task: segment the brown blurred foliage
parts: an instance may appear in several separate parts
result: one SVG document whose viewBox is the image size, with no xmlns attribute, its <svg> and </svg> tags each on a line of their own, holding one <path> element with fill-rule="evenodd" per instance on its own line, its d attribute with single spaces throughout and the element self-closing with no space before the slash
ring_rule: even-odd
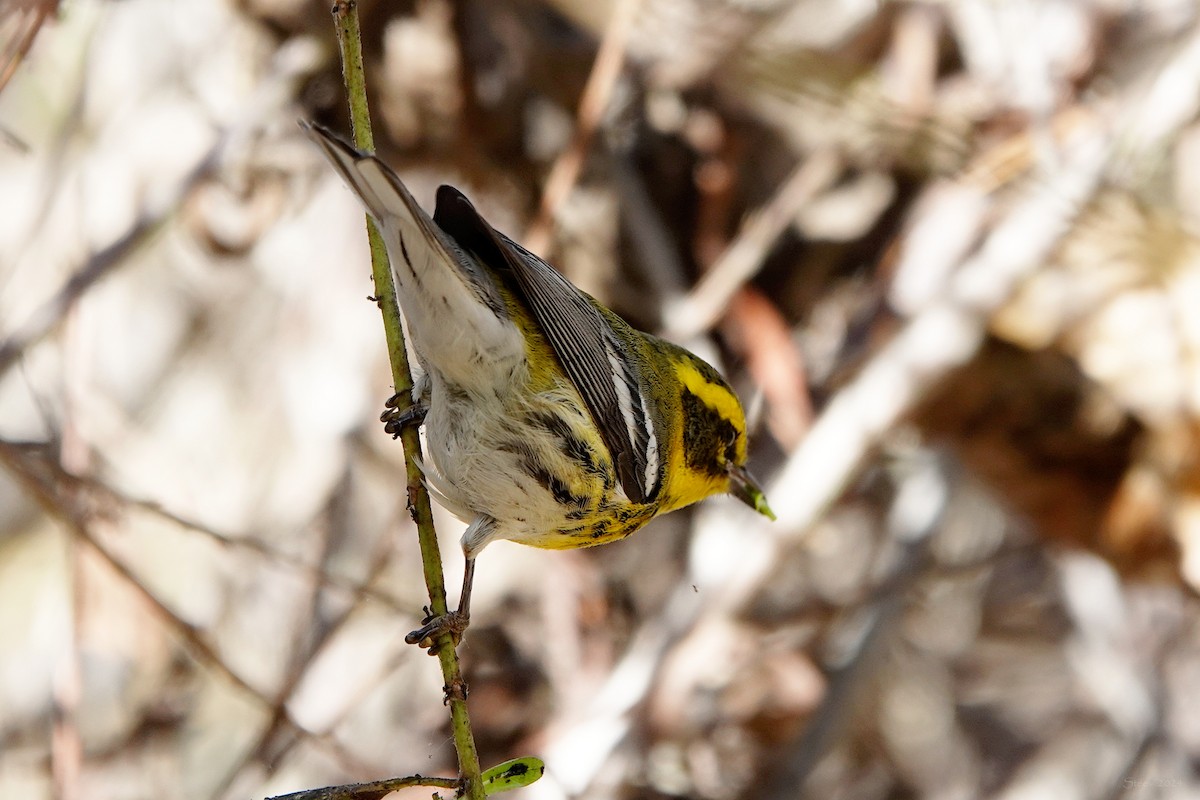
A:
<svg viewBox="0 0 1200 800">
<path fill-rule="evenodd" d="M 881 3 L 793 0 L 361 0 L 369 83 L 380 152 L 426 202 L 439 182 L 458 184 L 500 230 L 536 243 L 566 275 L 639 326 L 680 339 L 722 367 L 754 411 L 753 464 L 781 518 L 772 526 L 720 499 L 660 520 L 627 541 L 588 552 L 539 552 L 500 542 L 481 557 L 473 624 L 461 649 L 484 764 L 536 752 L 548 768 L 525 798 L 1187 798 L 1200 794 L 1200 643 L 1195 588 L 1200 578 L 1200 315 L 1200 6 L 1189 0 L 960 0 Z M 425 603 L 414 536 L 403 508 L 401 454 L 375 421 L 390 388 L 358 208 L 293 123 L 298 116 L 347 127 L 328 4 L 295 0 L 83 0 L 6 6 L 0 28 L 0 797 L 259 797 L 318 785 L 454 770 L 436 665 L 401 641 Z M 457 522 L 440 519 L 451 585 L 458 579 Z"/>
</svg>

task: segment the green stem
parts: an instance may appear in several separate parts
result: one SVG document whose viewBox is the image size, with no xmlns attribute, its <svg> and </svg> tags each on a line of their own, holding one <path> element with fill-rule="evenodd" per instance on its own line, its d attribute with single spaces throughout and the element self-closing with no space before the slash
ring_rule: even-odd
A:
<svg viewBox="0 0 1200 800">
<path fill-rule="evenodd" d="M 434 616 L 448 612 L 441 558 L 433 523 L 429 497 L 419 465 L 421 453 L 417 426 L 409 424 L 400 432 L 405 454 L 409 510 L 417 527 L 425 579 Z M 382 314 L 395 387 L 399 395 L 398 408 L 402 410 L 411 403 L 412 380 L 406 352 L 395 288 L 384 242 L 372 220 L 368 216 L 367 227 L 376 297 Z M 465 700 L 465 687 L 453 641 L 447 633 L 439 639 L 438 655 L 446 687 L 451 716 L 453 738 L 458 756 L 460 774 L 465 786 L 463 794 L 472 800 L 485 800 L 478 757 Z M 357 4 L 352 0 L 338 0 L 333 9 L 341 53 L 344 81 L 347 89 L 355 144 L 360 149 L 373 152 L 374 146 L 366 94 Z"/>
</svg>

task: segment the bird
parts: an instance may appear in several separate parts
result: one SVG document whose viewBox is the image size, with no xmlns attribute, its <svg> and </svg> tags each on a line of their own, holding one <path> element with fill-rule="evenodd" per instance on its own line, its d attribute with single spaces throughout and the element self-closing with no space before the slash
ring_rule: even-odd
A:
<svg viewBox="0 0 1200 800">
<path fill-rule="evenodd" d="M 445 633 L 456 646 L 468 626 L 476 557 L 497 538 L 548 549 L 586 548 L 622 539 L 655 517 L 717 494 L 729 493 L 774 520 L 764 493 L 746 469 L 748 437 L 742 402 L 716 369 L 683 347 L 637 329 L 574 285 L 549 264 L 491 226 L 460 191 L 446 184 L 438 188 L 433 216 L 424 211 L 395 172 L 373 154 L 360 151 L 318 123 L 299 122 L 375 221 L 386 243 L 400 307 L 419 369 L 410 410 L 384 415 L 389 432 L 423 417 L 427 454 L 420 464 L 432 498 L 468 525 L 460 540 L 465 560 L 463 583 L 457 610 L 427 619 L 405 639 L 436 653 Z"/>
</svg>

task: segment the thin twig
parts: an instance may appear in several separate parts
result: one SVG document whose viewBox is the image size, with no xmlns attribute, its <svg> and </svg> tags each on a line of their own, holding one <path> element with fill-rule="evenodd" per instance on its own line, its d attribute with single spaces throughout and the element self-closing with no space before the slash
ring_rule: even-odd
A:
<svg viewBox="0 0 1200 800">
<path fill-rule="evenodd" d="M 803 534 L 824 509 L 838 497 L 869 451 L 938 379 L 973 356 L 983 337 L 989 314 L 1006 299 L 1022 279 L 1058 245 L 1069 224 L 1093 194 L 1103 174 L 1111 149 L 1111 133 L 1098 123 L 1063 148 L 1062 167 L 1036 184 L 1029 198 L 995 226 L 978 250 L 950 272 L 953 276 L 944 293 L 916 315 L 829 404 L 775 481 L 780 534 Z M 929 252 L 913 243 L 927 240 L 937 231 L 913 230 L 908 237 L 900 268 L 913 261 L 928 269 Z M 968 200 L 974 187 L 963 186 L 946 199 L 952 211 Z M 942 217 L 930 214 L 921 225 L 936 226 Z"/>
<path fill-rule="evenodd" d="M 448 611 L 441 558 L 433 523 L 429 497 L 420 467 L 421 451 L 418 429 L 414 424 L 402 428 L 401 439 L 404 447 L 408 495 L 412 517 L 417 526 L 425 579 L 434 615 L 444 615 Z M 407 357 L 395 287 L 384 242 L 373 222 L 368 217 L 367 226 L 376 296 L 379 300 L 393 376 L 401 411 L 410 404 L 413 383 Z M 356 147 L 373 152 L 374 146 L 365 86 L 359 20 L 356 5 L 352 0 L 339 0 L 333 8 Z M 452 730 L 463 785 L 460 791 L 472 800 L 484 800 L 485 796 L 478 756 L 468 714 L 464 691 L 447 691 L 447 701 L 450 708 Z M 437 652 L 446 687 L 465 687 L 453 640 L 448 633 L 439 637 Z"/>
<path fill-rule="evenodd" d="M 349 605 L 327 624 L 321 626 L 314 640 L 304 643 L 306 650 L 295 654 L 294 660 L 276 693 L 269 721 L 259 732 L 253 744 L 243 750 L 241 758 L 225 772 L 224 779 L 213 786 L 210 798 L 224 797 L 242 771 L 271 748 L 271 762 L 280 763 L 302 740 L 298 737 L 282 734 L 289 734 L 288 706 L 312 665 L 371 596 L 365 591 L 356 591 Z M 314 567 L 308 571 L 312 579 L 310 600 L 313 619 L 325 585 L 320 568 Z M 363 585 L 364 589 L 387 568 L 389 562 L 386 552 L 373 559 L 370 573 Z M 335 730 L 342 717 L 358 704 L 353 699 L 344 703 L 340 714 L 326 722 L 320 733 L 329 733 Z M 392 673 L 391 669 L 381 670 L 374 680 L 362 680 L 356 697 L 375 690 L 382 679 Z"/>
<path fill-rule="evenodd" d="M 0 461 L 48 514 L 64 523 L 77 540 L 88 545 L 104 564 L 143 600 L 150 613 L 180 637 L 185 648 L 198 662 L 211 668 L 266 709 L 274 708 L 274 699 L 267 697 L 228 665 L 196 626 L 181 617 L 146 586 L 130 566 L 125 563 L 97 536 L 90 526 L 85 501 L 94 499 L 79 494 L 80 484 L 61 483 L 43 468 L 44 461 L 30 459 L 24 449 L 0 440 Z M 344 764 L 364 772 L 377 769 L 350 753 L 333 735 L 311 732 L 287 713 L 287 725 L 296 733 L 326 748 Z"/>
<path fill-rule="evenodd" d="M 10 19 L 16 19 L 18 31 L 12 40 L 6 43 L 0 51 L 0 92 L 6 86 L 30 50 L 37 35 L 48 17 L 57 10 L 58 0 L 34 0 L 30 2 L 15 4 L 19 7 L 7 10 L 13 15 Z"/>
<path fill-rule="evenodd" d="M 61 800 L 77 800 L 81 795 L 80 779 L 82 774 L 84 749 L 79 726 L 79 708 L 83 693 L 83 667 L 81 642 L 87 626 L 89 607 L 86 555 L 77 537 L 69 537 L 66 543 L 68 568 L 68 589 L 71 600 L 71 632 L 68 642 L 55 668 L 54 683 L 55 721 L 52 737 L 51 757 L 56 796 Z M 63 351 L 66 382 L 65 412 L 56 467 L 74 472 L 88 472 L 92 459 L 91 449 L 81 433 L 74 411 L 86 401 L 88 372 L 80 335 L 81 329 L 78 310 L 75 306 L 67 319 Z"/>
<path fill-rule="evenodd" d="M 116 241 L 93 255 L 86 264 L 73 274 L 52 298 L 45 303 L 18 329 L 0 344 L 0 378 L 12 366 L 29 347 L 39 342 L 56 329 L 77 299 L 115 267 L 121 265 L 130 253 L 149 239 L 160 227 L 165 218 L 165 214 L 154 216 L 143 216 Z"/>
<path fill-rule="evenodd" d="M 688 296 L 668 305 L 664 312 L 664 322 L 668 337 L 677 341 L 686 341 L 710 328 L 727 308 L 733 296 L 742 285 L 758 271 L 773 245 L 795 219 L 797 214 L 817 194 L 832 184 L 842 169 L 842 159 L 830 149 L 814 153 L 787 178 L 767 205 L 747 219 L 741 230 L 725 252 Z"/>
<path fill-rule="evenodd" d="M 414 775 L 409 777 L 395 778 L 363 783 L 342 785 L 306 790 L 272 797 L 267 800 L 377 800 L 397 790 L 419 786 L 453 789 L 457 789 L 461 784 L 461 780 Z"/>
<path fill-rule="evenodd" d="M 323 570 L 317 565 L 291 553 L 274 548 L 258 538 L 225 533 L 165 508 L 159 503 L 132 496 L 94 477 L 78 475 L 65 469 L 59 462 L 47 455 L 48 442 L 17 442 L 0 438 L 0 447 L 38 464 L 37 468 L 49 476 L 56 485 L 67 487 L 74 491 L 86 491 L 100 504 L 115 506 L 115 513 L 142 512 L 172 524 L 185 531 L 197 534 L 222 547 L 249 552 L 272 563 L 313 575 L 321 589 L 334 589 L 371 600 L 393 611 L 402 612 L 406 611 L 395 598 L 373 587 L 371 576 L 362 581 L 340 576 Z"/>
<path fill-rule="evenodd" d="M 258 85 L 234 122 L 219 129 L 216 139 L 203 156 L 192 165 L 165 201 L 147 205 L 119 238 L 101 250 L 90 255 L 86 263 L 72 274 L 56 293 L 0 342 L 0 378 L 20 359 L 24 352 L 54 332 L 78 299 L 106 276 L 127 263 L 126 258 L 161 231 L 187 201 L 196 187 L 215 172 L 229 151 L 247 142 L 269 121 L 270 110 L 278 108 L 294 96 L 294 84 L 316 66 L 303 53 L 304 48 L 281 48 L 269 74 Z M 83 120 L 84 100 L 82 89 L 74 97 L 69 114 L 60 127 L 64 132 L 45 154 L 44 160 L 52 166 L 45 185 L 55 186 L 71 145 L 69 131 L 87 129 Z M 55 199 L 51 192 L 37 202 L 35 231 L 54 223 L 56 217 L 49 212 Z M 80 63 L 80 75 L 87 73 L 85 57 Z M 43 5 L 56 7 L 57 3 L 47 2 Z"/>
<path fill-rule="evenodd" d="M 178 185 L 172 200 L 156 211 L 144 213 L 121 237 L 89 258 L 86 264 L 74 273 L 51 299 L 42 305 L 27 321 L 0 344 L 0 378 L 15 363 L 29 347 L 38 343 L 56 329 L 79 298 L 114 269 L 126 263 L 126 257 L 153 237 L 184 202 L 194 186 L 212 170 L 224 149 L 228 137 L 222 136 Z"/>
</svg>

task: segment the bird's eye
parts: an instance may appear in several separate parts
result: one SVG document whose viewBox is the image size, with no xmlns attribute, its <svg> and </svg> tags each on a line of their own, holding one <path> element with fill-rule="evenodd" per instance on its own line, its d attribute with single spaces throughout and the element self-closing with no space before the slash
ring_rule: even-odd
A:
<svg viewBox="0 0 1200 800">
<path fill-rule="evenodd" d="M 736 430 L 731 425 L 726 433 L 723 451 L 720 458 L 722 464 L 728 463 L 731 464 L 736 462 L 737 458 L 737 447 L 738 435 Z"/>
</svg>

